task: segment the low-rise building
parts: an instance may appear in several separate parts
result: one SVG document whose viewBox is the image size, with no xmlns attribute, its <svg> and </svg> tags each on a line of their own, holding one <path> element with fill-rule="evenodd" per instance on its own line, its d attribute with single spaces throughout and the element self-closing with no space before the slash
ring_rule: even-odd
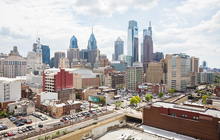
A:
<svg viewBox="0 0 220 140">
<path fill-rule="evenodd" d="M 155 94 L 159 94 L 159 92 L 161 92 L 166 93 L 167 91 L 166 85 L 157 83 L 137 83 L 136 85 L 136 89 L 138 90 L 135 90 L 139 93 L 146 93 Z"/>
<path fill-rule="evenodd" d="M 57 102 L 58 98 L 58 93 L 52 92 L 41 92 L 43 93 L 37 94 L 36 105 L 37 108 L 41 108 L 41 104 L 42 104 L 44 100 L 56 100 Z"/>
</svg>

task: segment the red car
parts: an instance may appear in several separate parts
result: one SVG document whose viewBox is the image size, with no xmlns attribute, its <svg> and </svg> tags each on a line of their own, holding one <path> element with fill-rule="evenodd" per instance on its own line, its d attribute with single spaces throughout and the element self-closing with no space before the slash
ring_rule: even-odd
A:
<svg viewBox="0 0 220 140">
<path fill-rule="evenodd" d="M 62 122 L 64 122 L 64 119 L 59 120 Z"/>
<path fill-rule="evenodd" d="M 6 133 L 9 135 L 7 136 L 12 136 L 14 134 L 10 133 Z"/>
<path fill-rule="evenodd" d="M 86 115 L 85 118 L 88 118 L 90 116 Z"/>
</svg>

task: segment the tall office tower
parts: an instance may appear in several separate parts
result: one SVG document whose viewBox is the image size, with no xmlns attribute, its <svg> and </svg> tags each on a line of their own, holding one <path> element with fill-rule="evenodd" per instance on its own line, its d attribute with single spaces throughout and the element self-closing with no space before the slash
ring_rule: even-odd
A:
<svg viewBox="0 0 220 140">
<path fill-rule="evenodd" d="M 89 50 L 88 53 L 88 62 L 91 63 L 92 67 L 94 67 L 94 63 L 98 62 L 99 60 L 100 62 L 100 50 L 96 49 L 97 50 Z"/>
<path fill-rule="evenodd" d="M 141 43 L 141 61 L 143 64 L 143 43 Z"/>
<path fill-rule="evenodd" d="M 115 54 L 112 54 L 112 61 L 116 60 L 115 59 Z"/>
<path fill-rule="evenodd" d="M 190 71 L 193 72 L 199 73 L 199 58 L 197 58 L 193 56 L 190 58 Z"/>
<path fill-rule="evenodd" d="M 133 62 L 138 61 L 138 31 L 137 22 L 133 20 L 131 20 L 130 22 L 129 20 L 128 33 L 128 38 L 127 42 L 128 40 L 127 49 L 127 55 L 131 56 L 131 64 L 132 66 Z"/>
<path fill-rule="evenodd" d="M 54 66 L 54 58 L 53 56 L 50 60 L 50 68 L 53 68 Z"/>
<path fill-rule="evenodd" d="M 148 27 L 148 30 L 146 29 L 143 30 L 143 61 L 144 63 L 149 62 L 152 60 L 153 60 L 153 48 L 152 33 L 152 28 L 150 27 Z M 151 22 L 150 21 L 149 26 L 151 26 Z"/>
<path fill-rule="evenodd" d="M 143 68 L 141 67 L 128 67 L 126 68 L 125 77 L 125 89 L 136 91 L 136 83 L 139 82 L 143 82 Z"/>
<path fill-rule="evenodd" d="M 88 51 L 91 50 L 96 50 L 97 48 L 97 43 L 95 37 L 93 33 L 93 28 L 92 30 L 92 34 L 91 34 L 89 39 L 88 42 L 88 46 L 87 47 Z"/>
<path fill-rule="evenodd" d="M 46 64 L 50 64 L 50 50 L 49 46 L 45 45 L 41 45 L 42 51 L 42 62 Z"/>
<path fill-rule="evenodd" d="M 55 52 L 54 57 L 54 66 L 56 69 L 57 67 L 58 69 L 59 63 L 60 58 L 65 57 L 65 52 L 57 51 L 59 52 Z"/>
<path fill-rule="evenodd" d="M 87 49 L 83 49 L 81 50 L 80 51 L 80 59 L 84 59 L 88 60 L 88 50 Z"/>
<path fill-rule="evenodd" d="M 191 75 L 190 68 L 190 58 L 188 55 L 180 53 L 181 54 L 175 54 L 171 55 L 167 54 L 165 60 L 166 66 L 165 83 L 166 84 L 168 89 L 175 89 L 179 91 L 185 91 L 186 89 L 186 87 L 190 86 L 190 73 Z"/>
<path fill-rule="evenodd" d="M 116 62 L 118 60 L 118 56 L 121 54 L 124 54 L 124 41 L 122 41 L 122 40 L 119 36 L 115 42 L 114 51 L 114 56 L 115 54 L 114 59 Z"/>
<path fill-rule="evenodd" d="M 78 48 L 71 48 L 67 50 L 67 57 L 69 60 L 69 65 L 71 68 L 71 64 L 73 61 L 73 59 L 78 59 L 79 60 L 80 59 L 80 55 L 79 50 Z"/>
<path fill-rule="evenodd" d="M 77 41 L 76 37 L 73 35 L 70 40 L 70 44 L 69 48 L 78 48 Z"/>
<path fill-rule="evenodd" d="M 32 71 L 35 71 L 35 65 L 36 57 L 36 53 L 32 51 L 29 51 L 27 57 L 27 63 L 28 67 L 27 68 Z"/>
<path fill-rule="evenodd" d="M 43 65 L 42 60 L 42 50 L 40 42 L 40 38 L 38 38 L 37 43 L 36 54 L 35 67 L 35 71 L 40 71 L 41 70 Z"/>
<path fill-rule="evenodd" d="M 207 67 L 207 62 L 206 61 L 202 61 L 202 67 L 205 68 Z"/>
<path fill-rule="evenodd" d="M 155 52 L 157 53 L 153 53 L 153 60 L 159 62 L 160 62 L 161 59 L 164 59 L 164 55 L 163 52 Z"/>
</svg>

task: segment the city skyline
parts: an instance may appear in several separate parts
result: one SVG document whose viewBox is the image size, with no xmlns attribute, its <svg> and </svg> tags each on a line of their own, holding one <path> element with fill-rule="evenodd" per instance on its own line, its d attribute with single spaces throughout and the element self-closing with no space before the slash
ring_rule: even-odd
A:
<svg viewBox="0 0 220 140">
<path fill-rule="evenodd" d="M 219 1 L 215 0 L 207 1 L 201 1 L 195 2 L 191 0 L 179 2 L 173 1 L 172 2 L 156 0 L 157 1 L 137 1 L 121 2 L 113 1 L 109 2 L 105 1 L 90 1 L 58 2 L 54 1 L 46 2 L 23 2 L 25 1 L 8 2 L 0 1 L 2 6 L 1 11 L 2 22 L 0 24 L 0 42 L 1 53 L 9 54 L 10 51 L 13 46 L 17 46 L 21 55 L 26 58 L 28 51 L 32 51 L 32 45 L 38 37 L 41 38 L 41 43 L 50 46 L 51 53 L 51 57 L 53 57 L 55 51 L 66 51 L 69 47 L 70 38 L 74 35 L 78 40 L 78 49 L 86 49 L 88 44 L 88 40 L 91 34 L 91 28 L 94 27 L 93 31 L 97 41 L 98 48 L 102 54 L 107 54 L 109 59 L 111 60 L 111 55 L 114 51 L 114 42 L 117 37 L 120 37 L 124 42 L 124 51 L 127 55 L 127 31 L 128 21 L 133 20 L 137 21 L 139 30 L 138 34 L 139 52 L 139 61 L 140 59 L 140 45 L 143 41 L 143 29 L 147 29 L 150 20 L 153 32 L 154 52 L 164 52 L 164 54 L 185 53 L 191 56 L 195 56 L 200 58 L 200 63 L 205 60 L 208 64 L 208 67 L 216 68 L 220 68 L 220 64 L 215 61 L 220 59 L 220 40 L 219 42 L 220 18 Z"/>
</svg>

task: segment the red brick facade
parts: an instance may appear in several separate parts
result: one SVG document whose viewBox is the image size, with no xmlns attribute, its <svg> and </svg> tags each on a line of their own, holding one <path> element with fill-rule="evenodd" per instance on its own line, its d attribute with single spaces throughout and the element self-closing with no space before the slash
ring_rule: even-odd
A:
<svg viewBox="0 0 220 140">
<path fill-rule="evenodd" d="M 218 129 L 219 131 L 219 125 L 218 121 L 220 121 L 220 119 L 211 116 L 198 113 L 194 112 L 168 108 L 150 106 L 150 108 L 144 108 L 143 111 L 143 124 L 163 129 L 175 132 L 193 137 L 201 139 L 214 140 L 218 140 L 219 138 L 219 134 Z M 183 118 L 182 115 L 187 115 L 187 118 Z M 198 117 L 198 120 L 193 119 L 194 117 Z M 176 117 L 171 115 L 175 113 Z"/>
</svg>

